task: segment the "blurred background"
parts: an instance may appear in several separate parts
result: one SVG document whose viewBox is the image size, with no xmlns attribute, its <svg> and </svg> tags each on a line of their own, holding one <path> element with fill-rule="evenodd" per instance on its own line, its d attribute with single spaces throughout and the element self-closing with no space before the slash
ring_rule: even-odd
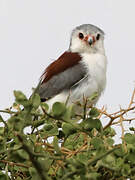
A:
<svg viewBox="0 0 135 180">
<path fill-rule="evenodd" d="M 98 26 L 105 31 L 105 44 L 106 54 L 108 58 L 107 83 L 107 86 L 105 91 L 97 106 L 100 108 L 104 105 L 107 106 L 109 113 L 118 110 L 120 104 L 123 108 L 128 105 L 134 86 L 135 76 L 134 78 L 135 60 L 135 20 L 134 22 L 135 13 L 134 9 L 135 5 L 135 1 L 121 0 L 117 1 L 113 0 L 84 0 L 86 1 L 80 0 L 74 1 L 70 0 L 66 1 L 61 0 L 57 1 L 49 0 L 4 0 L 0 0 L 0 85 L 0 110 L 11 106 L 14 100 L 13 90 L 21 90 L 29 97 L 32 91 L 31 89 L 37 85 L 39 78 L 47 65 L 57 58 L 63 52 L 68 49 L 70 37 L 73 28 L 81 24 L 88 23 Z M 118 126 L 116 131 L 120 132 Z"/>
</svg>

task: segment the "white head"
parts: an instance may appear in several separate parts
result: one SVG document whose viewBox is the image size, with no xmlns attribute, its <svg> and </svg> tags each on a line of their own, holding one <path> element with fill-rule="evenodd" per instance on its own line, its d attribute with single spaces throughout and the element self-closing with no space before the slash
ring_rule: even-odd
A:
<svg viewBox="0 0 135 180">
<path fill-rule="evenodd" d="M 75 28 L 72 32 L 71 37 L 69 50 L 72 52 L 85 53 L 99 53 L 104 54 L 104 42 L 103 44 L 104 38 L 104 32 L 99 28 L 93 25 L 89 24 L 84 24 Z"/>
</svg>

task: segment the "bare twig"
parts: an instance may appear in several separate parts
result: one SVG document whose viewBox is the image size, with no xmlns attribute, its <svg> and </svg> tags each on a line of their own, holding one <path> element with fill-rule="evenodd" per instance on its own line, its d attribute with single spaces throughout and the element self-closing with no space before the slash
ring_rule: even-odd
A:
<svg viewBox="0 0 135 180">
<path fill-rule="evenodd" d="M 131 106 L 134 104 L 135 93 L 135 89 L 134 89 L 132 94 L 130 102 L 127 109 L 122 109 L 120 106 L 120 110 L 114 113 L 110 114 L 106 112 L 106 108 L 105 110 L 103 109 L 99 110 L 101 114 L 100 118 L 103 114 L 104 115 L 110 119 L 109 123 L 103 128 L 104 130 L 112 125 L 119 124 L 119 123 L 121 124 L 121 117 L 122 119 L 122 121 L 128 121 L 132 122 L 130 121 L 135 119 L 133 118 L 132 118 L 128 120 L 124 118 L 124 115 L 128 113 L 126 112 L 129 112 L 135 110 L 135 106 Z M 115 122 L 113 122 L 117 119 L 120 119 L 119 121 Z"/>
<path fill-rule="evenodd" d="M 19 163 L 12 162 L 5 160 L 0 160 L 0 162 L 7 164 L 9 164 L 11 166 L 17 166 L 27 168 L 29 168 L 29 166 Z"/>
</svg>

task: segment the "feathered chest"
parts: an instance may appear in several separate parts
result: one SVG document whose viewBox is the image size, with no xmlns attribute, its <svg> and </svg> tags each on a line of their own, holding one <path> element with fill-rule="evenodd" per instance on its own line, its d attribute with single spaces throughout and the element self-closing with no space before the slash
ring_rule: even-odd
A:
<svg viewBox="0 0 135 180">
<path fill-rule="evenodd" d="M 106 81 L 106 74 L 107 60 L 105 55 L 99 54 L 87 54 L 83 53 L 82 55 L 81 53 L 82 59 L 81 63 L 86 67 L 88 75 L 89 75 L 90 79 L 92 79 L 98 83 L 100 85 L 102 85 L 103 82 Z"/>
</svg>

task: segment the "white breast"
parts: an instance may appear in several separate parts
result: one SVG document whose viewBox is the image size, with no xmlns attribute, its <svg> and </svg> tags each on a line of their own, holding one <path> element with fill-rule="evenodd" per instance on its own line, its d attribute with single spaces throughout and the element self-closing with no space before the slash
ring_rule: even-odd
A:
<svg viewBox="0 0 135 180">
<path fill-rule="evenodd" d="M 75 90 L 71 92 L 72 96 L 71 99 L 75 101 L 76 99 L 79 100 L 83 97 L 81 96 L 89 97 L 95 92 L 97 92 L 99 96 L 98 97 L 96 101 L 97 101 L 99 97 L 105 88 L 106 82 L 106 72 L 107 60 L 105 55 L 99 54 L 92 54 L 85 53 L 81 54 L 82 58 L 82 62 L 86 67 L 88 71 L 88 75 L 87 80 L 82 81 L 79 85 Z"/>
<path fill-rule="evenodd" d="M 106 83 L 106 74 L 107 60 L 106 56 L 101 54 L 82 54 L 82 62 L 86 67 L 88 69 L 89 77 L 90 75 L 89 81 L 92 82 L 93 82 L 93 81 L 97 83 L 98 88 L 102 91 L 103 90 Z"/>
</svg>

